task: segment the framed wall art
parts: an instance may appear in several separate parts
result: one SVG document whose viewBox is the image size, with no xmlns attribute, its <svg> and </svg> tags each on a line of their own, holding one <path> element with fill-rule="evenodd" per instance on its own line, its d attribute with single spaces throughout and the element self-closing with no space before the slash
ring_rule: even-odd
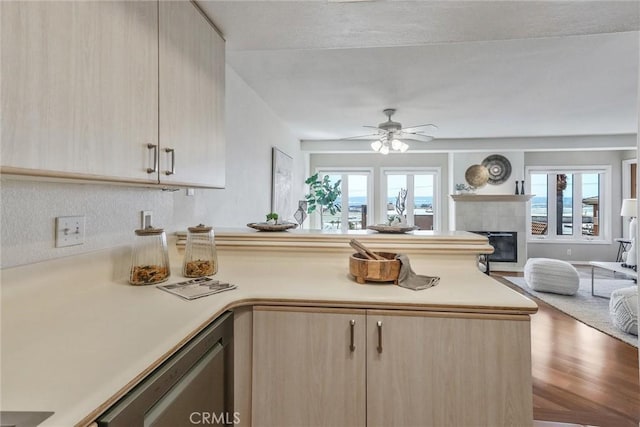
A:
<svg viewBox="0 0 640 427">
<path fill-rule="evenodd" d="M 293 215 L 294 211 L 292 199 L 293 160 L 293 158 L 277 148 L 273 146 L 272 153 L 272 195 L 271 212 L 278 213 L 280 219 L 285 220 Z"/>
</svg>

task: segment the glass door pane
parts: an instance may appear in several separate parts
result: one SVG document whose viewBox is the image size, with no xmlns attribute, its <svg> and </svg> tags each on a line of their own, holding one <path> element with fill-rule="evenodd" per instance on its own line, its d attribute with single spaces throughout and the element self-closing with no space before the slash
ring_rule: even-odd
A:
<svg viewBox="0 0 640 427">
<path fill-rule="evenodd" d="M 569 236 L 573 235 L 573 174 L 556 174 L 556 234 L 559 236 Z"/>
<path fill-rule="evenodd" d="M 323 229 L 337 230 L 341 229 L 342 218 L 341 209 L 334 213 L 336 214 L 332 214 L 329 209 L 325 207 L 324 211 L 322 212 L 323 218 Z M 330 181 L 332 185 L 338 181 L 342 179 L 342 175 L 336 174 L 328 174 Z M 337 201 L 337 203 L 341 208 L 341 201 L 340 196 Z"/>
<path fill-rule="evenodd" d="M 548 235 L 548 202 L 547 189 L 548 187 L 547 174 L 531 174 L 531 193 L 535 195 L 532 199 L 531 204 L 531 235 Z"/>
<path fill-rule="evenodd" d="M 596 173 L 584 173 L 582 177 L 582 235 L 593 236 L 599 236 L 600 206 L 600 174 Z"/>
<path fill-rule="evenodd" d="M 407 174 L 390 175 L 387 175 L 386 208 L 384 222 L 389 223 L 397 215 L 399 215 L 396 208 L 396 202 L 401 191 L 407 189 Z"/>
<path fill-rule="evenodd" d="M 422 230 L 433 230 L 434 226 L 434 205 L 434 175 L 430 174 L 423 175 L 414 175 L 414 224 Z"/>
<path fill-rule="evenodd" d="M 355 175 L 351 174 L 346 177 L 348 184 L 348 229 L 366 229 L 369 220 L 368 203 L 368 175 Z"/>
</svg>

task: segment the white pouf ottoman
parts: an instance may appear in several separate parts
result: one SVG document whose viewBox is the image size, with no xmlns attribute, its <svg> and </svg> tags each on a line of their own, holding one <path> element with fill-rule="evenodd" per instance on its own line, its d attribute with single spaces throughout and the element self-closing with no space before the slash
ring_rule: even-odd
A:
<svg viewBox="0 0 640 427">
<path fill-rule="evenodd" d="M 634 335 L 638 335 L 638 290 L 637 285 L 625 288 L 617 289 L 612 292 L 609 307 L 610 316 L 614 325 L 623 331 Z"/>
<path fill-rule="evenodd" d="M 579 275 L 577 270 L 570 263 L 561 260 L 542 258 L 531 258 L 526 263 L 524 269 L 524 275 L 525 281 L 528 287 L 536 291 L 553 293 L 565 295 L 575 295 L 579 287 Z"/>
</svg>

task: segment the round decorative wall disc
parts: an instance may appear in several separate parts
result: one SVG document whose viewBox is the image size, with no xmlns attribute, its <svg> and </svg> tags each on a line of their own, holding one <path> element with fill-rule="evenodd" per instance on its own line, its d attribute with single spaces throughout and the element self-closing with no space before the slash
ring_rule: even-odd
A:
<svg viewBox="0 0 640 427">
<path fill-rule="evenodd" d="M 488 183 L 493 185 L 497 185 L 503 183 L 510 177 L 511 173 L 511 165 L 508 159 L 504 156 L 495 154 L 487 157 L 483 160 L 482 165 L 486 167 L 488 171 L 489 175 Z"/>
<path fill-rule="evenodd" d="M 484 186 L 488 182 L 489 178 L 489 172 L 486 167 L 477 164 L 471 166 L 466 170 L 465 175 L 465 180 L 470 186 L 474 188 L 478 188 Z"/>
</svg>

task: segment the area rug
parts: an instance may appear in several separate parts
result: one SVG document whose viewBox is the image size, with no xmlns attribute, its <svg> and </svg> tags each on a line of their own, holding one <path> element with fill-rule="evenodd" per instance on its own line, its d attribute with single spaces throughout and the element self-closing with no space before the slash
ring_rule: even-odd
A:
<svg viewBox="0 0 640 427">
<path fill-rule="evenodd" d="M 624 332 L 616 328 L 609 317 L 609 299 L 595 297 L 591 295 L 591 278 L 581 278 L 578 293 L 572 296 L 561 295 L 539 292 L 532 290 L 527 286 L 523 277 L 502 277 L 525 291 L 525 292 L 538 298 L 580 321 L 592 327 L 632 345 L 638 348 L 638 337 Z M 595 279 L 595 294 L 609 296 L 613 290 L 636 285 L 633 280 L 613 279 Z"/>
</svg>

